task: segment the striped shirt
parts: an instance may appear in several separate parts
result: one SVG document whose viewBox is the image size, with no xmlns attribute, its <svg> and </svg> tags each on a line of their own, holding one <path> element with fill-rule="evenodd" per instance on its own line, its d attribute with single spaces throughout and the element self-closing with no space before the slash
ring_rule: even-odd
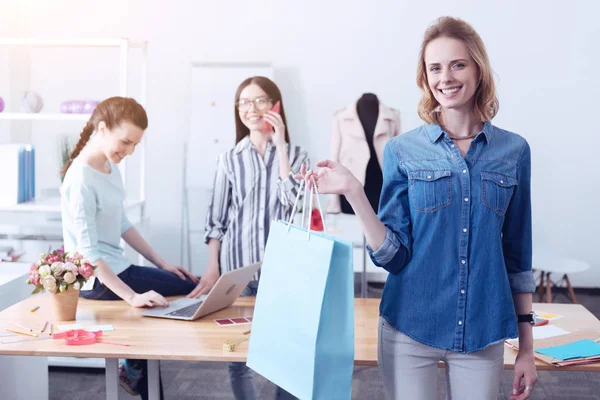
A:
<svg viewBox="0 0 600 400">
<path fill-rule="evenodd" d="M 244 266 L 262 261 L 271 221 L 289 218 L 301 182 L 294 179 L 293 174 L 298 173 L 303 162 L 309 167 L 308 155 L 301 147 L 286 145 L 292 170 L 285 180 L 280 179 L 279 164 L 276 146 L 270 140 L 262 158 L 251 142 L 248 135 L 231 150 L 222 154 L 218 158 L 214 184 L 214 189 L 206 218 L 205 233 L 206 244 L 212 238 L 222 241 L 219 260 L 222 274 Z"/>
</svg>

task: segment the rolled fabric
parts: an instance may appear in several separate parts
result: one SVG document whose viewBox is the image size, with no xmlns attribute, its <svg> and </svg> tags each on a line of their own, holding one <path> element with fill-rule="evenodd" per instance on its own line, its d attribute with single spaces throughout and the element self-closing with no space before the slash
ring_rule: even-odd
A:
<svg viewBox="0 0 600 400">
<path fill-rule="evenodd" d="M 91 114 L 99 103 L 98 101 L 85 101 L 83 105 L 83 113 L 87 113 Z"/>
<path fill-rule="evenodd" d="M 71 113 L 82 113 L 84 105 L 84 102 L 82 101 L 77 100 L 75 101 L 71 101 Z"/>
<path fill-rule="evenodd" d="M 62 102 L 60 106 L 60 112 L 63 113 L 71 113 L 71 102 L 69 101 L 64 101 L 66 102 Z"/>
</svg>

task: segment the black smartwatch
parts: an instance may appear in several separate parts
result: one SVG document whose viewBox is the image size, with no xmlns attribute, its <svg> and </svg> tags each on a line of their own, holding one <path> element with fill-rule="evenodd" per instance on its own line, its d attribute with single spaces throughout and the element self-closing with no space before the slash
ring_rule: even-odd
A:
<svg viewBox="0 0 600 400">
<path fill-rule="evenodd" d="M 535 317 L 536 317 L 534 312 L 533 311 L 528 314 L 523 314 L 517 315 L 518 319 L 518 323 L 531 323 L 529 324 L 534 325 L 536 324 Z"/>
</svg>

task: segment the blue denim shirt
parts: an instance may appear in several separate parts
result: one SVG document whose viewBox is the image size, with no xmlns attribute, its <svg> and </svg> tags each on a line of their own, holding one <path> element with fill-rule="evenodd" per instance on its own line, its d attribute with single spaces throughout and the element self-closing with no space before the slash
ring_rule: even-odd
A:
<svg viewBox="0 0 600 400">
<path fill-rule="evenodd" d="M 532 270 L 532 247 L 530 181 L 530 148 L 525 139 L 518 135 L 498 128 L 488 122 L 472 142 L 464 159 L 450 137 L 437 125 L 426 125 L 390 140 L 384 150 L 382 191 L 378 216 L 387 228 L 386 239 L 378 251 L 368 250 L 373 262 L 390 272 L 383 292 L 380 313 L 395 329 L 426 345 L 463 353 L 481 350 L 488 345 L 505 339 L 517 337 L 518 332 L 512 293 L 536 291 Z"/>
</svg>

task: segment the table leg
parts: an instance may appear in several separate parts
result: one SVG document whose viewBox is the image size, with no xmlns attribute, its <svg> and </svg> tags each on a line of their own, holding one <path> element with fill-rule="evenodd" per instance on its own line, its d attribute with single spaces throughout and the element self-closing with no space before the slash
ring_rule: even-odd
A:
<svg viewBox="0 0 600 400">
<path fill-rule="evenodd" d="M 545 273 L 542 269 L 540 276 L 540 282 L 538 288 L 538 302 L 543 302 L 544 286 L 544 277 Z"/>
<path fill-rule="evenodd" d="M 552 291 L 551 293 L 552 287 L 552 283 L 550 277 L 550 272 L 548 272 L 546 276 L 546 281 L 547 279 L 546 286 L 546 303 L 551 303 L 552 301 Z"/>
<path fill-rule="evenodd" d="M 159 360 L 148 360 L 148 392 L 149 400 L 160 400 L 160 369 Z"/>
<path fill-rule="evenodd" d="M 577 304 L 575 293 L 572 287 L 569 279 L 567 274 L 564 274 L 564 278 L 566 282 L 568 291 L 571 298 L 573 304 Z"/>
<path fill-rule="evenodd" d="M 363 255 L 363 261 L 361 279 L 361 297 L 366 299 L 367 295 L 367 273 L 366 268 L 367 260 L 366 239 L 365 235 L 364 237 L 363 235 L 363 249 L 362 247 Z"/>
<path fill-rule="evenodd" d="M 118 400 L 118 390 L 119 386 L 118 369 L 118 359 L 114 358 L 105 358 L 105 369 L 106 391 L 106 400 Z"/>
</svg>

